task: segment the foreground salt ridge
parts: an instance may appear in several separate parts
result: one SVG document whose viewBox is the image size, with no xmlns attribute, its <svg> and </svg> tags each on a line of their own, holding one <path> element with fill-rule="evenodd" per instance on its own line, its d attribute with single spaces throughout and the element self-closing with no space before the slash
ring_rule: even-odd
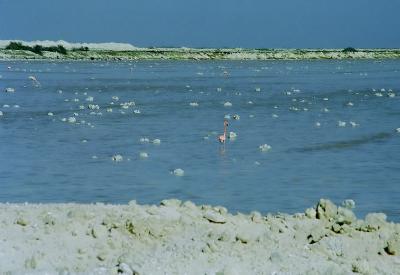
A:
<svg viewBox="0 0 400 275">
<path fill-rule="evenodd" d="M 262 216 L 259 212 L 253 212 L 249 215 L 241 214 L 231 215 L 225 207 L 197 206 L 190 202 L 175 200 L 163 200 L 160 206 L 135 204 L 134 200 L 127 205 L 39 204 L 0 204 L 0 225 L 1 229 L 0 252 L 0 271 L 9 273 L 50 274 L 64 273 L 101 274 L 291 274 L 344 274 L 355 272 L 366 274 L 393 274 L 400 269 L 400 224 L 388 223 L 383 213 L 368 214 L 364 220 L 358 220 L 350 209 L 351 203 L 341 207 L 336 206 L 328 200 L 321 199 L 315 207 L 294 215 L 282 214 Z"/>
</svg>

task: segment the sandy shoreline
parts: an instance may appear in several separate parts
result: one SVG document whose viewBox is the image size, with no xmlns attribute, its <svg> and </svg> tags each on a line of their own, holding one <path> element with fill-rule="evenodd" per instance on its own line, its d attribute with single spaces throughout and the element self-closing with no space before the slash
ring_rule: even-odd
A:
<svg viewBox="0 0 400 275">
<path fill-rule="evenodd" d="M 197 49 L 175 48 L 156 48 L 152 49 L 141 48 L 134 50 L 128 50 L 124 51 L 118 50 L 93 50 L 83 51 L 77 50 L 73 51 L 69 51 L 65 54 L 54 52 L 44 51 L 40 54 L 25 50 L 8 50 L 0 48 L 0 60 L 65 60 L 69 61 L 76 60 L 99 60 L 110 61 L 114 60 L 119 61 L 144 60 L 326 60 L 359 59 L 396 59 L 400 58 L 400 49 L 358 49 L 357 52 L 345 52 L 341 49 L 244 49 Z"/>
<path fill-rule="evenodd" d="M 339 208 L 327 200 L 322 200 L 314 207 L 296 215 L 280 214 L 263 215 L 257 212 L 232 215 L 225 207 L 197 206 L 190 202 L 181 202 L 177 200 L 165 200 L 158 206 L 137 204 L 133 201 L 126 205 L 42 204 L 0 204 L 0 225 L 1 229 L 0 252 L 0 272 L 10 274 L 180 274 L 348 274 L 354 272 L 365 274 L 394 274 L 400 270 L 400 224 L 388 223 L 384 214 L 368 214 L 364 220 L 358 220 L 350 209 L 352 205 L 351 201 Z"/>
</svg>

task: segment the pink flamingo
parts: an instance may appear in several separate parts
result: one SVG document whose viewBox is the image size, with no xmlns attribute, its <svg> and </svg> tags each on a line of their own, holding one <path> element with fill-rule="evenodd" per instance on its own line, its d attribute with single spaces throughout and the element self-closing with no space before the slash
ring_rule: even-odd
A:
<svg viewBox="0 0 400 275">
<path fill-rule="evenodd" d="M 225 143 L 226 139 L 226 133 L 228 125 L 228 123 L 225 119 L 224 122 L 224 132 L 222 136 L 221 134 L 218 138 L 218 139 L 220 143 Z"/>
</svg>

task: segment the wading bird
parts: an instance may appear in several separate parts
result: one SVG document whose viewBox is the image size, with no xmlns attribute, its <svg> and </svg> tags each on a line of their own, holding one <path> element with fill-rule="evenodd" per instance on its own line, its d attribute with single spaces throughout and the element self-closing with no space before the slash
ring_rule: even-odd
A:
<svg viewBox="0 0 400 275">
<path fill-rule="evenodd" d="M 221 134 L 218 138 L 219 142 L 221 143 L 225 143 L 226 139 L 226 135 L 228 124 L 228 123 L 225 119 L 224 122 L 224 132 L 222 136 Z"/>
</svg>

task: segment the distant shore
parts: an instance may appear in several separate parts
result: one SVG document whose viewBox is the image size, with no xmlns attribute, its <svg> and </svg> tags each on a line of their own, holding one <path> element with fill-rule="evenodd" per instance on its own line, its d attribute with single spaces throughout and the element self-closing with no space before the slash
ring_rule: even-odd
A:
<svg viewBox="0 0 400 275">
<path fill-rule="evenodd" d="M 39 53 L 28 50 L 5 49 L 4 47 L 0 49 L 0 60 L 101 60 L 192 60 L 314 60 L 331 59 L 335 60 L 346 59 L 396 59 L 400 58 L 400 49 L 359 49 L 352 51 L 346 51 L 343 49 L 203 49 L 181 48 L 139 48 L 132 50 L 88 49 L 90 48 L 78 48 L 71 50 L 66 50 L 62 53 L 58 52 L 43 50 Z"/>
<path fill-rule="evenodd" d="M 113 42 L 103 43 L 73 43 L 61 40 L 57 41 L 51 41 L 47 40 L 41 41 L 0 40 L 0 60 L 164 60 L 162 59 L 171 60 L 296 60 L 319 59 L 395 59 L 400 58 L 400 49 L 358 49 L 350 47 L 342 49 L 266 49 L 226 48 L 201 48 L 173 47 L 155 47 L 147 48 L 139 47 L 126 43 L 117 43 Z"/>
<path fill-rule="evenodd" d="M 138 205 L 134 200 L 126 205 L 86 204 L 0 204 L 0 228 L 2 235 L 0 242 L 0 272 L 7 274 L 164 274 L 347 274 L 354 272 L 364 274 L 393 274 L 398 272 L 400 263 L 400 224 L 387 222 L 385 213 L 369 213 L 364 220 L 357 219 L 351 209 L 354 205 L 353 200 L 348 200 L 338 207 L 328 200 L 321 199 L 314 207 L 297 214 L 262 214 L 256 211 L 249 214 L 231 214 L 223 206 L 198 205 L 173 199 L 160 202 L 160 206 L 150 205 Z"/>
</svg>

